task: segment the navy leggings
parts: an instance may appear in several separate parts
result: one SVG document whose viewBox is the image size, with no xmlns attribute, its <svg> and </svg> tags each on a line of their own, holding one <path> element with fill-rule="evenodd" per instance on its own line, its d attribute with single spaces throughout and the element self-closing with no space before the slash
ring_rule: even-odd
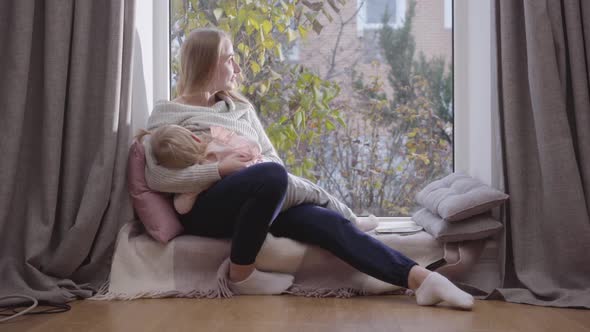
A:
<svg viewBox="0 0 590 332">
<path fill-rule="evenodd" d="M 230 260 L 236 264 L 247 265 L 253 263 L 269 231 L 275 236 L 289 238 L 303 243 L 316 245 L 332 253 L 358 270 L 388 283 L 407 288 L 409 271 L 417 263 L 372 237 L 359 230 L 348 220 L 338 213 L 322 207 L 308 204 L 300 205 L 279 213 L 285 196 L 287 185 L 287 173 L 281 164 L 269 162 L 254 165 L 227 176 L 199 195 L 191 211 L 180 217 L 187 233 L 195 235 L 218 238 L 232 238 Z"/>
</svg>

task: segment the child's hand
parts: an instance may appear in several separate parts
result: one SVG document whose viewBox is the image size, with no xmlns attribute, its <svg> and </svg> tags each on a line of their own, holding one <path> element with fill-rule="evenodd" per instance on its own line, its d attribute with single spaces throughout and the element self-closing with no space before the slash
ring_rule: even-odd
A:
<svg viewBox="0 0 590 332">
<path fill-rule="evenodd" d="M 220 161 L 218 166 L 218 170 L 221 177 L 224 177 L 247 167 L 251 158 L 247 156 L 241 154 L 236 153 L 229 155 Z"/>
</svg>

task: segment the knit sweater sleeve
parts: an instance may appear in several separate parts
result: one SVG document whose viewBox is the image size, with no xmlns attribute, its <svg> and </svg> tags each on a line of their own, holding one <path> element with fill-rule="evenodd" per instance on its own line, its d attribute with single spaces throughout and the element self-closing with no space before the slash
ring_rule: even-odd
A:
<svg viewBox="0 0 590 332">
<path fill-rule="evenodd" d="M 203 165 L 195 165 L 182 169 L 169 169 L 158 165 L 152 153 L 149 141 L 149 137 L 145 137 L 143 141 L 145 152 L 146 163 L 145 172 L 145 176 L 148 187 L 155 191 L 175 193 L 188 193 L 190 192 L 199 193 L 206 189 L 221 179 L 218 170 L 218 163 L 207 164 Z"/>
<path fill-rule="evenodd" d="M 258 136 L 261 147 L 261 152 L 263 156 L 263 160 L 266 161 L 275 162 L 284 165 L 283 161 L 281 159 L 278 155 L 275 149 L 267 135 L 255 111 L 250 107 L 250 116 L 252 123 L 252 125 Z"/>
<path fill-rule="evenodd" d="M 319 186 L 307 179 L 288 173 L 288 183 L 286 196 L 283 204 L 282 211 L 284 211 L 292 207 L 304 204 L 311 204 L 318 205 L 339 213 L 354 224 L 358 226 L 359 222 L 357 217 L 351 209 L 335 197 Z"/>
</svg>

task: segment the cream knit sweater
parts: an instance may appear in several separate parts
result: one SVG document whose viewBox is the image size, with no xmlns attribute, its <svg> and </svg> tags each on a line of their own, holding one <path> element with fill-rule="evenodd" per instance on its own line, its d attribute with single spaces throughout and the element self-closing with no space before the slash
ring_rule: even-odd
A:
<svg viewBox="0 0 590 332">
<path fill-rule="evenodd" d="M 163 125 L 173 124 L 180 125 L 190 130 L 198 135 L 204 132 L 208 132 L 210 126 L 221 126 L 254 140 L 260 144 L 264 160 L 284 165 L 266 134 L 258 117 L 250 105 L 236 102 L 227 98 L 210 107 L 203 107 L 188 105 L 167 101 L 157 102 L 148 120 L 147 129 L 152 130 Z M 143 141 L 146 155 L 146 166 L 145 173 L 148 186 L 152 189 L 157 191 L 175 193 L 199 193 L 221 179 L 218 170 L 218 163 L 195 165 L 182 169 L 168 169 L 157 164 L 152 153 L 148 135 Z M 309 203 L 323 206 L 340 213 L 354 223 L 358 224 L 357 218 L 349 208 L 317 185 L 308 180 L 289 174 L 287 193 L 282 211 L 303 203 Z"/>
</svg>

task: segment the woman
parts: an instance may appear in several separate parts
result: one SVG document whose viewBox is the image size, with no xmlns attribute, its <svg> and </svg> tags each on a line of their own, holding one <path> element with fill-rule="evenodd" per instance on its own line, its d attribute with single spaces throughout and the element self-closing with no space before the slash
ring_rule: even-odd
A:
<svg viewBox="0 0 590 332">
<path fill-rule="evenodd" d="M 178 86 L 178 98 L 171 102 L 159 102 L 148 120 L 148 131 L 170 123 L 180 125 L 198 134 L 207 130 L 212 126 L 221 126 L 258 141 L 262 148 L 263 162 L 247 168 L 247 160 L 243 160 L 237 155 L 212 164 L 196 165 L 180 170 L 165 169 L 154 162 L 146 140 L 146 178 L 149 186 L 155 190 L 174 193 L 193 192 L 199 193 L 192 210 L 180 218 L 187 232 L 194 235 L 232 239 L 231 253 L 227 265 L 230 288 L 238 294 L 280 294 L 292 284 L 293 277 L 285 274 L 264 272 L 255 269 L 254 262 L 268 232 L 278 237 L 285 237 L 324 248 L 362 272 L 389 283 L 414 290 L 418 305 L 433 305 L 443 301 L 461 309 L 472 309 L 473 297 L 459 289 L 438 273 L 430 272 L 402 254 L 388 247 L 360 230 L 341 214 L 323 207 L 305 204 L 280 211 L 287 191 L 287 173 L 250 103 L 235 91 L 240 68 L 235 60 L 232 43 L 224 32 L 214 29 L 196 29 L 189 34 L 181 48 L 181 71 Z"/>
</svg>

